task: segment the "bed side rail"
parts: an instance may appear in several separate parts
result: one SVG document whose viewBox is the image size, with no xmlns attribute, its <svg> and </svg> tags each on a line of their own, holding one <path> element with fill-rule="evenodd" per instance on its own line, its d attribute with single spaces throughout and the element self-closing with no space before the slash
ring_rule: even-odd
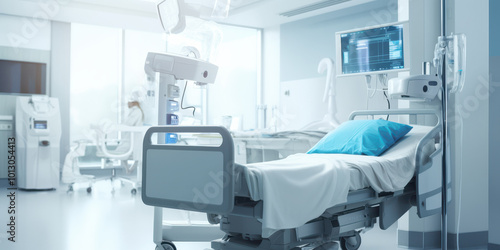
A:
<svg viewBox="0 0 500 250">
<path fill-rule="evenodd" d="M 376 110 L 356 111 L 350 114 L 349 120 L 353 120 L 357 116 L 370 116 L 372 117 L 380 115 L 435 115 L 437 118 L 437 122 L 430 132 L 429 132 L 419 141 L 415 155 L 414 160 L 416 168 L 416 186 L 417 194 L 416 199 L 417 213 L 421 218 L 440 213 L 442 201 L 441 202 L 442 176 L 442 143 L 439 143 L 435 151 L 429 156 L 429 160 L 426 162 L 421 162 L 423 158 L 421 154 L 422 154 L 424 148 L 430 140 L 434 140 L 437 138 L 442 138 L 442 122 L 440 114 L 436 110 L 428 109 L 398 109 L 396 110 Z"/>
<path fill-rule="evenodd" d="M 142 199 L 145 204 L 154 206 L 220 214 L 226 214 L 233 210 L 234 204 L 234 162 L 233 141 L 231 135 L 224 127 L 214 126 L 158 126 L 149 128 L 146 132 L 143 143 L 143 152 Z M 177 134 L 181 139 L 183 134 L 210 134 L 206 139 L 222 139 L 219 145 L 214 146 L 192 145 L 153 143 L 152 138 L 156 133 L 158 138 L 162 138 L 166 133 Z"/>
</svg>

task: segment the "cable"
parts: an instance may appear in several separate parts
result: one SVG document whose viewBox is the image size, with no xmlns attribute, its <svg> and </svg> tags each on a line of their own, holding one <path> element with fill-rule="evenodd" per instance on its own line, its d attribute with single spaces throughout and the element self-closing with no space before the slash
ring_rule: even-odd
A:
<svg viewBox="0 0 500 250">
<path fill-rule="evenodd" d="M 370 94 L 369 98 L 373 98 L 377 90 L 378 86 L 378 81 L 376 78 L 375 88 L 373 90 L 372 94 Z"/>
<path fill-rule="evenodd" d="M 183 102 L 185 94 L 187 87 L 187 85 L 188 81 L 185 81 L 185 85 L 182 96 L 181 101 L 181 109 L 188 109 L 192 108 L 193 110 L 193 117 L 194 117 L 196 109 L 194 106 L 183 107 Z"/>
<path fill-rule="evenodd" d="M 390 102 L 385 90 L 384 89 L 383 93 L 387 101 L 388 107 L 388 109 L 392 109 L 391 108 Z M 389 120 L 389 115 L 387 115 L 386 120 Z"/>
</svg>

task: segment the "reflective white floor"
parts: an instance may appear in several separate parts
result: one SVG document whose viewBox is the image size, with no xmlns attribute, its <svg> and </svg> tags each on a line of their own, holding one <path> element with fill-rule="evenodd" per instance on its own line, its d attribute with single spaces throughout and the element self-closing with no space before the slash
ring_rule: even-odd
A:
<svg viewBox="0 0 500 250">
<path fill-rule="evenodd" d="M 121 250 L 152 250 L 156 248 L 152 241 L 153 229 L 153 208 L 143 204 L 139 194 L 133 196 L 128 185 L 121 187 L 116 183 L 115 194 L 110 193 L 112 187 L 109 181 L 99 181 L 94 186 L 92 194 L 87 194 L 85 186 L 81 186 L 71 193 L 67 193 L 67 186 L 62 186 L 56 190 L 50 191 L 16 191 L 16 232 L 15 243 L 8 241 L 8 225 L 10 216 L 8 212 L 7 187 L 5 181 L 0 181 L 0 249 L 16 250 L 35 249 L 66 250 L 88 250 L 92 249 Z M 394 226 L 388 230 L 384 231 L 376 228 L 362 235 L 362 249 L 378 250 L 397 249 L 397 240 L 396 227 Z M 198 250 L 210 248 L 210 243 L 206 242 L 198 243 L 189 243 L 175 242 L 178 250 Z"/>
</svg>

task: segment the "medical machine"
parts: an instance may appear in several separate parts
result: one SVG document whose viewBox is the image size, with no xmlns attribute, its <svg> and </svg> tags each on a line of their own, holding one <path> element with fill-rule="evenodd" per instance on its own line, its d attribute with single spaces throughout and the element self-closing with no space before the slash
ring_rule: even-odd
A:
<svg viewBox="0 0 500 250">
<path fill-rule="evenodd" d="M 440 145 L 441 121 L 437 110 L 401 110 L 361 111 L 351 114 L 350 119 L 380 115 L 435 115 L 438 119 L 436 126 L 414 126 L 408 135 L 379 157 L 342 154 L 295 154 L 281 160 L 243 165 L 234 162 L 234 139 L 224 127 L 208 126 L 195 127 L 177 126 L 161 126 L 149 128 L 145 136 L 142 198 L 145 204 L 207 213 L 211 223 L 220 225 L 220 229 L 226 233 L 224 237 L 212 240 L 212 248 L 218 250 L 226 249 L 239 250 L 262 249 L 318 249 L 334 241 L 340 241 L 341 249 L 359 249 L 361 242 L 360 230 L 373 227 L 378 217 L 381 229 L 387 229 L 413 206 L 417 206 L 418 216 L 425 217 L 440 212 L 441 162 L 442 149 Z M 209 145 L 158 144 L 151 140 L 157 133 L 168 133 L 185 134 L 194 133 L 211 135 L 215 142 Z M 176 249 L 170 242 L 168 249 Z"/>
<path fill-rule="evenodd" d="M 159 74 L 159 81 L 157 100 L 157 125 L 172 125 L 175 127 L 179 122 L 179 116 L 173 112 L 178 111 L 178 102 L 174 99 L 179 97 L 179 87 L 175 85 L 177 80 L 185 80 L 194 81 L 198 85 L 204 85 L 210 83 L 214 83 L 218 69 L 216 65 L 194 58 L 171 54 L 149 52 L 146 59 L 145 66 L 145 72 L 150 76 L 155 76 Z M 163 207 L 155 207 L 154 212 L 154 242 L 160 247 L 167 249 L 175 249 L 173 245 L 172 241 L 208 241 L 222 236 L 223 234 L 217 226 L 211 225 L 207 222 L 199 225 L 163 225 Z M 157 144 L 174 144 L 179 142 L 178 134 L 174 132 L 158 133 L 155 139 Z M 143 193 L 142 197 L 145 197 Z"/>
<path fill-rule="evenodd" d="M 179 117 L 176 113 L 179 109 L 179 102 L 175 99 L 180 96 L 180 89 L 176 84 L 177 80 L 186 80 L 193 81 L 198 85 L 203 85 L 214 82 L 217 74 L 218 68 L 216 65 L 194 58 L 173 54 L 149 52 L 145 62 L 145 71 L 147 75 L 154 76 L 159 72 L 158 103 L 158 119 L 157 123 L 160 125 L 175 125 L 179 124 Z M 159 136 L 160 141 L 176 142 L 176 135 L 168 134 Z"/>
<path fill-rule="evenodd" d="M 409 51 L 409 39 L 408 22 L 402 23 L 395 23 L 372 27 L 339 32 L 336 33 L 336 49 L 337 53 L 336 58 L 336 71 L 338 77 L 355 75 L 382 74 L 410 69 Z"/>
<path fill-rule="evenodd" d="M 60 166 L 60 159 L 61 121 L 58 99 L 39 95 L 30 96 L 21 96 L 17 98 L 16 107 L 16 121 L 15 125 L 17 149 L 17 186 L 22 189 L 37 190 L 55 189 L 59 186 Z"/>
<path fill-rule="evenodd" d="M 441 245 L 444 250 L 447 246 L 447 205 L 451 200 L 451 180 L 448 173 L 449 166 L 448 159 L 449 150 L 447 147 L 448 140 L 448 110 L 447 105 L 449 93 L 461 92 L 465 82 L 466 64 L 466 36 L 463 34 L 453 34 L 449 36 L 444 36 L 444 25 L 442 28 L 443 35 L 438 37 L 438 41 L 435 46 L 433 65 L 436 70 L 436 75 L 419 75 L 390 79 L 388 87 L 390 97 L 400 99 L 415 99 L 433 100 L 440 92 L 440 104 L 441 112 L 440 116 L 443 121 L 442 134 L 443 154 L 441 163 L 442 167 L 440 175 L 442 179 L 441 192 L 441 220 Z M 460 113 L 458 113 L 459 119 L 462 119 Z M 444 11 L 442 17 L 444 19 Z"/>
<path fill-rule="evenodd" d="M 173 76 L 177 80 L 186 80 L 195 81 L 197 84 L 202 85 L 214 82 L 217 74 L 218 68 L 216 65 L 198 59 L 172 54 L 149 52 L 146 59 L 145 66 L 145 70 L 148 75 L 156 73 L 156 72 Z"/>
<path fill-rule="evenodd" d="M 388 92 L 390 98 L 399 99 L 416 100 L 414 99 L 433 100 L 437 96 L 439 91 L 441 88 L 441 80 L 437 76 L 427 75 L 418 75 L 414 76 L 410 76 L 401 78 L 394 78 L 389 80 L 388 85 Z"/>
</svg>

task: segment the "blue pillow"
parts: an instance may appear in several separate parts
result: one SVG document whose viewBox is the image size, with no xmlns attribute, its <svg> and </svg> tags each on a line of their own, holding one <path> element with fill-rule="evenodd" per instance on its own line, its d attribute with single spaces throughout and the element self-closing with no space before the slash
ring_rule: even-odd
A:
<svg viewBox="0 0 500 250">
<path fill-rule="evenodd" d="M 316 145 L 307 152 L 308 154 L 317 153 L 328 153 L 351 154 L 361 155 L 378 156 L 394 144 L 398 140 L 409 132 L 414 127 L 407 125 L 384 120 L 351 120 L 346 122 L 345 122 L 322 138 Z"/>
</svg>

